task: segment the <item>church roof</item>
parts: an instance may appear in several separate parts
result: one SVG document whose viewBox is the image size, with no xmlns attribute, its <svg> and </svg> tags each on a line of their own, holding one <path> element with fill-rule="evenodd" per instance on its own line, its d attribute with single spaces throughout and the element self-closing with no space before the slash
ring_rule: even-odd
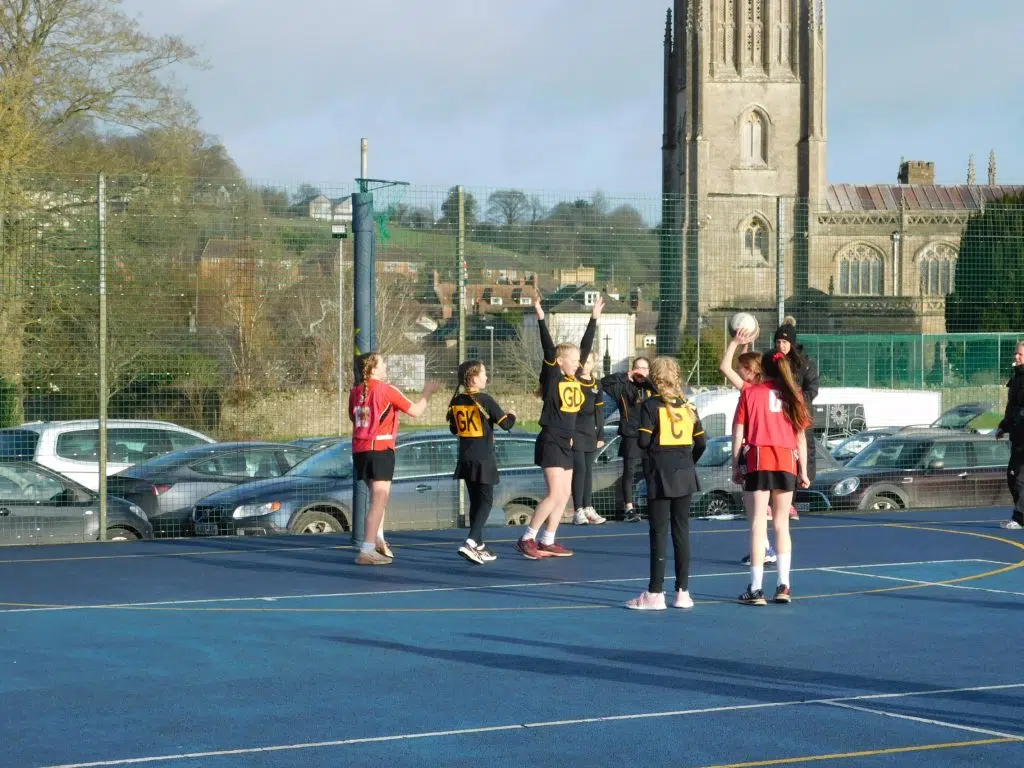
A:
<svg viewBox="0 0 1024 768">
<path fill-rule="evenodd" d="M 991 202 L 1007 195 L 1024 193 L 1024 185 L 867 185 L 836 184 L 827 186 L 826 197 L 827 209 L 832 212 L 863 212 L 900 209 L 901 201 L 905 201 L 908 210 L 980 210 L 983 203 Z"/>
</svg>

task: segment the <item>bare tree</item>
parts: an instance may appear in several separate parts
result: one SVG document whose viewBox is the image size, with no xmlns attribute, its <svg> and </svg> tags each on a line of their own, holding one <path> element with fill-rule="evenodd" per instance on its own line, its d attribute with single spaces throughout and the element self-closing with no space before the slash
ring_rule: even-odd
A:
<svg viewBox="0 0 1024 768">
<path fill-rule="evenodd" d="M 525 193 L 519 190 L 509 189 L 496 191 L 488 197 L 487 217 L 493 221 L 504 226 L 511 226 L 523 221 L 530 211 L 530 202 Z"/>
</svg>

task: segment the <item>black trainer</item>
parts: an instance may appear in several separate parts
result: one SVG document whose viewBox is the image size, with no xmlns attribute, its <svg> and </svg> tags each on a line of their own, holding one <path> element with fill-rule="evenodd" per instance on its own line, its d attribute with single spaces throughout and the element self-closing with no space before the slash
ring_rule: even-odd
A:
<svg viewBox="0 0 1024 768">
<path fill-rule="evenodd" d="M 738 600 L 742 603 L 749 605 L 762 606 L 767 606 L 767 600 L 762 589 L 752 590 L 749 584 L 747 590 L 739 596 Z"/>
<path fill-rule="evenodd" d="M 779 603 L 791 603 L 791 597 L 790 590 L 788 585 L 779 584 L 774 594 L 774 602 Z"/>
<path fill-rule="evenodd" d="M 639 512 L 634 508 L 625 511 L 624 516 L 624 522 L 641 522 L 641 516 Z"/>
</svg>

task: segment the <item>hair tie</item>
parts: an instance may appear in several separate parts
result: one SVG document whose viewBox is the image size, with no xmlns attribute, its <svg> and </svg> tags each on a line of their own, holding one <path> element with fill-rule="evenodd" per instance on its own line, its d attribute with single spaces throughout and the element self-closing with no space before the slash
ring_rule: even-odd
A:
<svg viewBox="0 0 1024 768">
<path fill-rule="evenodd" d="M 777 362 L 784 358 L 786 356 L 781 352 L 775 352 L 772 357 L 772 361 Z"/>
</svg>

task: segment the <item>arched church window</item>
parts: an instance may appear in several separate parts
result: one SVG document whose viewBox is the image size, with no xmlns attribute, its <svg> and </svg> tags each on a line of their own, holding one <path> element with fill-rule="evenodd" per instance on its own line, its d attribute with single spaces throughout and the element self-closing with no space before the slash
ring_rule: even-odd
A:
<svg viewBox="0 0 1024 768">
<path fill-rule="evenodd" d="M 767 126 L 765 118 L 758 110 L 751 110 L 744 119 L 742 126 L 742 156 L 745 163 L 750 164 L 767 164 Z"/>
<path fill-rule="evenodd" d="M 769 238 L 767 226 L 759 219 L 755 218 L 750 221 L 745 228 L 743 236 L 743 255 L 746 261 L 754 260 L 769 261 Z"/>
<path fill-rule="evenodd" d="M 858 244 L 844 250 L 838 259 L 839 273 L 839 295 L 882 295 L 884 287 L 883 278 L 883 268 L 884 260 L 880 252 L 866 244 Z"/>
<path fill-rule="evenodd" d="M 956 251 L 949 245 L 942 243 L 934 243 L 926 246 L 918 255 L 920 276 L 921 296 L 946 296 L 953 292 L 957 257 Z"/>
</svg>

